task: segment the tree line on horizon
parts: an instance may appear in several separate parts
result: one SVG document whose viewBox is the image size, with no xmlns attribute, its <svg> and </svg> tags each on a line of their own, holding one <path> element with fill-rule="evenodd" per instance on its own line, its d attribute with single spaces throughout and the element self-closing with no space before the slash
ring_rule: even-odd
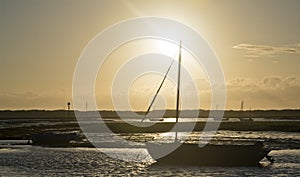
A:
<svg viewBox="0 0 300 177">
<path fill-rule="evenodd" d="M 271 109 L 273 110 L 246 110 L 242 111 L 238 110 L 225 110 L 223 117 L 228 118 L 239 118 L 242 114 L 244 118 L 245 117 L 258 118 L 300 118 L 300 109 L 289 109 L 277 110 Z M 75 118 L 75 111 L 71 110 L 70 111 L 66 110 L 0 110 L 0 118 L 71 118 Z M 195 115 L 198 111 L 198 118 L 206 118 L 209 116 L 210 110 L 198 109 L 200 110 L 185 110 L 179 111 L 182 113 L 180 117 L 189 117 L 189 115 Z M 98 111 L 103 118 L 119 118 L 118 113 L 119 112 L 126 117 L 126 115 L 130 116 L 131 111 L 123 111 L 103 110 Z M 164 115 L 163 117 L 175 117 L 177 111 L 173 110 L 155 110 L 150 113 L 160 113 Z M 137 111 L 138 114 L 143 115 L 145 114 L 145 111 Z M 95 111 L 77 111 L 82 112 L 91 113 Z M 211 110 L 214 111 L 221 111 L 219 110 Z"/>
</svg>

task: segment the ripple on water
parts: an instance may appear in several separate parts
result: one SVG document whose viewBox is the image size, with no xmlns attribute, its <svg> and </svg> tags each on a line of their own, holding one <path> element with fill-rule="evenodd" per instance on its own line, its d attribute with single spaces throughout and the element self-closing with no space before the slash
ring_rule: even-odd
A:
<svg viewBox="0 0 300 177">
<path fill-rule="evenodd" d="M 221 167 L 158 167 L 152 165 L 153 161 L 148 155 L 146 150 L 137 148 L 135 149 L 99 149 L 103 151 L 103 153 L 96 149 L 88 148 L 50 148 L 27 146 L 20 148 L 15 148 L 15 147 L 0 149 L 0 167 L 1 175 L 6 176 L 83 176 L 120 175 L 143 176 L 169 176 L 173 175 L 184 176 L 261 176 L 276 176 L 280 175 L 287 176 L 295 176 L 300 175 L 300 149 L 290 150 L 277 150 L 270 153 L 276 160 L 274 164 L 264 167 L 229 167 L 225 168 Z M 135 159 L 140 158 L 144 160 L 144 162 L 127 162 L 123 160 L 114 159 L 106 154 L 108 152 L 119 157 Z"/>
</svg>

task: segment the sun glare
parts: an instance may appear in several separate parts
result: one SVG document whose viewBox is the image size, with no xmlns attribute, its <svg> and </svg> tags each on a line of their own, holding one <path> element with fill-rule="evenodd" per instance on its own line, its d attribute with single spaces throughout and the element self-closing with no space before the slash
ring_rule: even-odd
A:
<svg viewBox="0 0 300 177">
<path fill-rule="evenodd" d="M 150 40 L 150 44 L 157 53 L 159 53 L 167 55 L 173 58 L 176 58 L 174 57 L 178 56 L 179 50 L 179 45 L 162 39 L 157 39 L 159 40 Z"/>
</svg>

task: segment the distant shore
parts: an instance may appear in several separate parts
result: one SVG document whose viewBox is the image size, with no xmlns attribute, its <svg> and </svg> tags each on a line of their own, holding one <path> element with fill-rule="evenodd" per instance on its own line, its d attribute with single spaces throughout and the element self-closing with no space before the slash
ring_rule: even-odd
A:
<svg viewBox="0 0 300 177">
<path fill-rule="evenodd" d="M 45 119 L 39 119 L 37 122 L 29 118 L 27 121 L 22 120 L 19 126 L 16 122 L 7 122 L 0 130 L 0 139 L 29 139 L 32 133 L 51 132 L 82 132 L 77 122 L 71 121 L 61 121 Z M 182 122 L 178 123 L 178 129 L 173 129 L 176 123 L 172 122 L 159 122 L 155 124 L 151 122 L 146 122 L 140 123 L 144 125 L 149 127 L 144 127 L 134 126 L 125 122 L 121 121 L 108 121 L 106 122 L 102 122 L 101 125 L 105 125 L 110 128 L 111 131 L 117 133 L 151 133 L 168 132 L 172 130 L 175 131 L 191 131 L 189 127 L 193 126 L 194 127 L 193 131 L 202 131 L 206 123 L 207 122 L 196 122 L 195 125 L 191 122 Z M 294 132 L 300 132 L 300 121 L 261 121 L 257 122 L 255 121 L 251 122 L 245 121 L 246 122 L 240 121 L 223 121 L 220 125 L 219 130 L 246 131 L 271 131 Z M 96 127 L 100 125 L 93 123 L 87 124 L 91 129 Z M 211 122 L 211 125 L 216 125 L 217 122 Z M 108 132 L 103 130 L 103 133 Z"/>
<path fill-rule="evenodd" d="M 119 114 L 122 114 L 122 118 L 131 118 L 132 112 L 128 111 L 113 111 L 109 110 L 93 111 L 79 111 L 69 110 L 71 111 L 65 110 L 0 110 L 0 120 L 10 118 L 18 119 L 31 118 L 53 118 L 53 119 L 57 118 L 76 119 L 75 112 L 85 112 L 88 116 L 88 114 L 92 114 L 96 112 L 100 113 L 101 117 L 108 118 L 120 118 Z M 281 110 L 246 110 L 242 112 L 237 110 L 225 110 L 223 118 L 237 118 L 241 117 L 262 118 L 290 119 L 300 119 L 300 109 L 285 109 Z M 209 117 L 211 110 L 205 110 L 202 109 L 198 110 L 184 110 L 179 112 L 181 113 L 180 117 L 194 117 L 198 115 L 198 118 L 205 118 Z M 156 115 L 163 115 L 164 118 L 171 117 L 175 117 L 177 111 L 173 110 L 154 110 L 149 113 L 149 117 L 156 117 Z M 142 110 L 137 112 L 133 112 L 142 115 L 146 114 Z M 212 110 L 212 112 L 217 111 L 221 111 L 219 110 Z"/>
<path fill-rule="evenodd" d="M 76 146 L 85 146 L 90 147 L 92 145 L 84 140 L 85 138 L 76 119 L 74 111 L 58 110 L 51 111 L 43 110 L 21 110 L 19 111 L 0 111 L 0 140 L 29 140 L 33 133 L 52 132 L 77 132 L 79 136 Z M 300 110 L 254 110 L 248 113 L 244 111 L 242 114 L 244 117 L 259 118 L 264 120 L 262 121 L 239 121 L 239 117 L 241 116 L 241 112 L 229 110 L 224 112 L 224 118 L 236 119 L 233 121 L 222 120 L 218 130 L 241 131 L 270 131 L 293 132 L 300 132 Z M 177 131 L 181 132 L 192 131 L 189 127 L 193 126 L 193 132 L 202 132 L 206 124 L 205 118 L 207 118 L 209 114 L 209 110 L 187 110 L 182 112 L 181 120 L 185 118 L 189 118 L 189 115 L 199 111 L 199 120 L 196 122 L 181 122 L 177 124 L 177 129 L 173 129 L 176 123 L 172 122 L 142 122 L 132 119 L 136 123 L 143 124 L 143 127 L 131 125 L 121 119 L 115 111 L 99 111 L 99 112 L 103 118 L 101 125 L 106 125 L 112 132 L 121 134 L 144 133 L 157 133 L 173 131 Z M 79 113 L 83 113 L 88 116 L 86 120 L 91 129 L 100 125 L 93 123 L 94 117 L 88 115 L 94 115 L 95 112 L 91 111 L 77 112 Z M 163 115 L 163 117 L 174 117 L 176 111 L 172 110 L 167 110 Z M 130 112 L 124 110 L 121 114 L 130 118 Z M 216 125 L 217 122 L 212 119 L 211 125 Z M 144 112 L 137 112 L 139 114 L 143 116 Z M 108 132 L 103 130 L 102 133 L 106 133 Z"/>
</svg>

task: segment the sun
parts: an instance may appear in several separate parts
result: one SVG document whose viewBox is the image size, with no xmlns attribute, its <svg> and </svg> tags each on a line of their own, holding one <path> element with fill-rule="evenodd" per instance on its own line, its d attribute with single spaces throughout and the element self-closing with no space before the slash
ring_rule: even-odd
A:
<svg viewBox="0 0 300 177">
<path fill-rule="evenodd" d="M 158 39 L 154 40 L 149 40 L 150 44 L 157 53 L 160 53 L 169 56 L 173 58 L 177 58 L 175 57 L 178 56 L 179 52 L 179 43 L 172 42 L 164 39 Z"/>
</svg>

